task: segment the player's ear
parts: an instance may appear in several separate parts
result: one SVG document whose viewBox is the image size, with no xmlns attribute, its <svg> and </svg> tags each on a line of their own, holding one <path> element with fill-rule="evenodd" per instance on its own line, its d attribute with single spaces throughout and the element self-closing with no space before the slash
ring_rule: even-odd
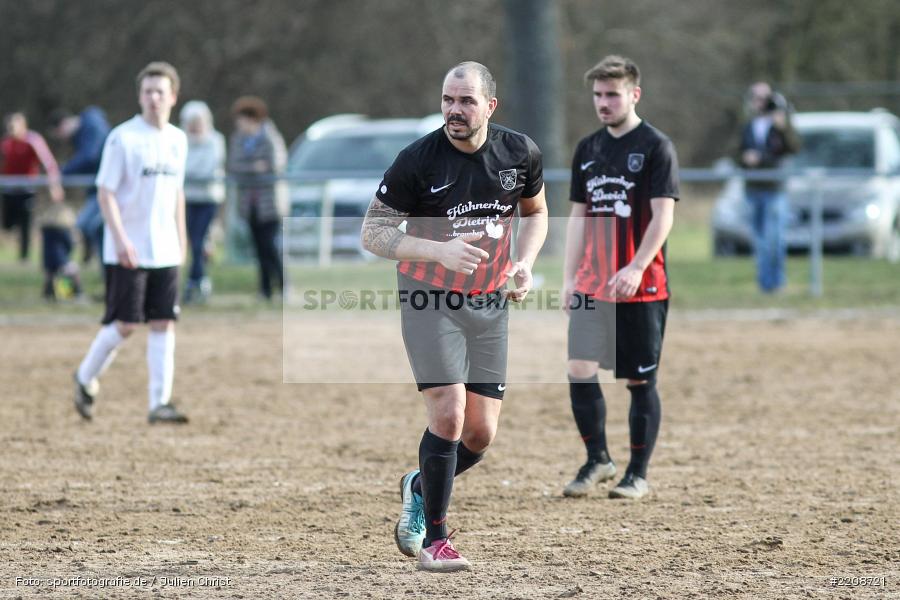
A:
<svg viewBox="0 0 900 600">
<path fill-rule="evenodd" d="M 642 91 L 640 86 L 634 86 L 632 93 L 633 95 L 633 100 L 636 105 L 640 100 Z"/>
<path fill-rule="evenodd" d="M 498 100 L 495 96 L 489 100 L 488 104 L 487 117 L 490 118 L 490 117 L 496 109 L 498 105 Z"/>
</svg>

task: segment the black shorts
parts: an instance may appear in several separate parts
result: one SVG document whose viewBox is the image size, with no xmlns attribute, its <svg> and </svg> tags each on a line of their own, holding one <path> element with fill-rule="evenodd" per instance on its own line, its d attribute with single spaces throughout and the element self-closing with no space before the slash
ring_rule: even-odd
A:
<svg viewBox="0 0 900 600">
<path fill-rule="evenodd" d="M 615 377 L 639 380 L 655 380 L 660 361 L 668 307 L 668 301 L 614 303 L 597 301 L 593 297 L 578 293 L 573 296 L 573 304 L 569 314 L 568 343 L 568 359 L 573 360 L 597 361 L 602 369 L 614 370 Z"/>
<path fill-rule="evenodd" d="M 178 267 L 148 268 L 127 269 L 119 265 L 105 265 L 106 273 L 106 310 L 101 323 L 108 324 L 118 320 L 127 323 L 141 323 L 153 320 L 176 320 L 179 309 L 176 303 L 178 295 Z"/>
<path fill-rule="evenodd" d="M 507 364 L 508 318 L 507 302 L 499 292 L 470 296 L 433 287 L 398 273 L 398 282 L 402 335 L 409 360 L 419 391 L 463 382 L 469 392 L 501 400 L 504 396 Z"/>
</svg>

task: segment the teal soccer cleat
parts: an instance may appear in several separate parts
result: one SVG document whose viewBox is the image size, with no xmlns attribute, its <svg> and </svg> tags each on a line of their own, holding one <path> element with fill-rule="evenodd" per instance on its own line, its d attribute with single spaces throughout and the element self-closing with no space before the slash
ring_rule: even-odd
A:
<svg viewBox="0 0 900 600">
<path fill-rule="evenodd" d="M 419 471 L 415 470 L 408 473 L 401 478 L 400 486 L 402 505 L 401 515 L 395 528 L 395 540 L 400 551 L 407 556 L 416 557 L 421 549 L 425 535 L 425 524 L 423 500 L 421 496 L 412 491 L 412 482 Z"/>
</svg>

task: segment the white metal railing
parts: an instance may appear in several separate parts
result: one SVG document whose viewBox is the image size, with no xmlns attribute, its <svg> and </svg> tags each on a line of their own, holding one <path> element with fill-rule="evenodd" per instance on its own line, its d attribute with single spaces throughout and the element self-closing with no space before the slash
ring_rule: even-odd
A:
<svg viewBox="0 0 900 600">
<path fill-rule="evenodd" d="M 869 178 L 880 174 L 870 169 L 802 169 L 744 170 L 731 167 L 709 169 L 684 168 L 678 173 L 682 183 L 717 183 L 755 181 L 777 181 L 784 182 L 791 178 L 802 177 L 811 182 L 809 255 L 810 259 L 810 275 L 809 288 L 812 296 L 821 296 L 823 292 L 824 208 L 824 194 L 829 180 L 835 178 Z M 322 192 L 318 202 L 321 209 L 319 219 L 318 263 L 322 266 L 331 264 L 332 252 L 335 201 L 331 182 L 343 179 L 360 179 L 381 180 L 382 171 L 323 171 L 262 177 L 254 176 L 254 183 L 273 183 L 284 181 L 290 184 L 322 184 Z M 12 176 L 0 176 L 0 192 L 9 189 L 46 187 L 50 182 L 49 178 L 44 175 L 32 177 Z M 64 187 L 87 188 L 94 186 L 95 177 L 88 175 L 64 176 L 62 183 Z M 570 176 L 569 169 L 552 168 L 544 170 L 544 181 L 555 184 L 568 183 Z M 218 182 L 228 184 L 230 189 L 241 180 L 233 177 L 208 178 L 188 181 L 199 184 Z M 230 200 L 229 221 L 234 217 L 234 203 Z"/>
<path fill-rule="evenodd" d="M 683 168 L 679 170 L 680 181 L 687 183 L 709 183 L 724 182 L 735 177 L 751 181 L 784 181 L 793 177 L 820 176 L 829 177 L 872 177 L 880 174 L 872 169 L 849 168 L 827 169 L 820 168 L 800 169 L 744 170 L 732 167 L 719 168 Z M 323 170 L 303 173 L 263 176 L 254 175 L 253 182 L 258 183 L 272 183 L 280 181 L 291 183 L 322 183 L 329 180 L 352 179 L 381 179 L 384 171 L 364 170 L 357 171 L 337 170 Z M 45 187 L 50 181 L 46 175 L 30 176 L 18 176 L 0 175 L 0 190 L 11 188 L 34 187 Z M 95 176 L 89 175 L 70 175 L 62 178 L 63 187 L 85 188 L 94 186 Z M 570 173 L 569 169 L 557 168 L 547 168 L 543 172 L 545 181 L 553 183 L 565 183 L 569 181 Z M 228 176 L 203 179 L 191 179 L 187 182 L 199 184 L 216 182 L 233 184 L 239 182 L 238 178 Z"/>
</svg>

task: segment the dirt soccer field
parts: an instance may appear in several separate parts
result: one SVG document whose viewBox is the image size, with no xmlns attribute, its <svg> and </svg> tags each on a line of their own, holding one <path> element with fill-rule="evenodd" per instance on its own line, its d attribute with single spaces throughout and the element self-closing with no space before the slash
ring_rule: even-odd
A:
<svg viewBox="0 0 900 600">
<path fill-rule="evenodd" d="M 96 323 L 82 318 L 52 323 L 22 317 L 2 324 L 0 395 L 3 401 L 0 513 L 0 597 L 95 598 L 160 597 L 221 598 L 658 598 L 900 598 L 900 390 L 900 317 L 889 314 L 850 317 L 838 314 L 794 320 L 713 318 L 672 312 L 661 376 L 664 421 L 650 473 L 653 495 L 640 503 L 607 500 L 603 490 L 584 500 L 563 499 L 560 493 L 583 459 L 564 384 L 509 385 L 498 438 L 486 461 L 458 480 L 449 522 L 460 529 L 456 545 L 473 563 L 474 571 L 447 575 L 425 574 L 396 550 L 391 534 L 398 511 L 398 479 L 414 462 L 425 415 L 413 384 L 283 385 L 280 314 L 184 318 L 178 334 L 176 399 L 193 420 L 182 428 L 146 425 L 145 333 L 130 340 L 104 380 L 93 423 L 82 423 L 71 406 L 71 373 L 96 331 Z M 607 387 L 609 435 L 614 460 L 627 463 L 627 402 L 624 387 Z M 406 358 L 365 354 L 347 363 Z M 537 347 L 530 360 L 546 364 L 547 354 Z"/>
</svg>

